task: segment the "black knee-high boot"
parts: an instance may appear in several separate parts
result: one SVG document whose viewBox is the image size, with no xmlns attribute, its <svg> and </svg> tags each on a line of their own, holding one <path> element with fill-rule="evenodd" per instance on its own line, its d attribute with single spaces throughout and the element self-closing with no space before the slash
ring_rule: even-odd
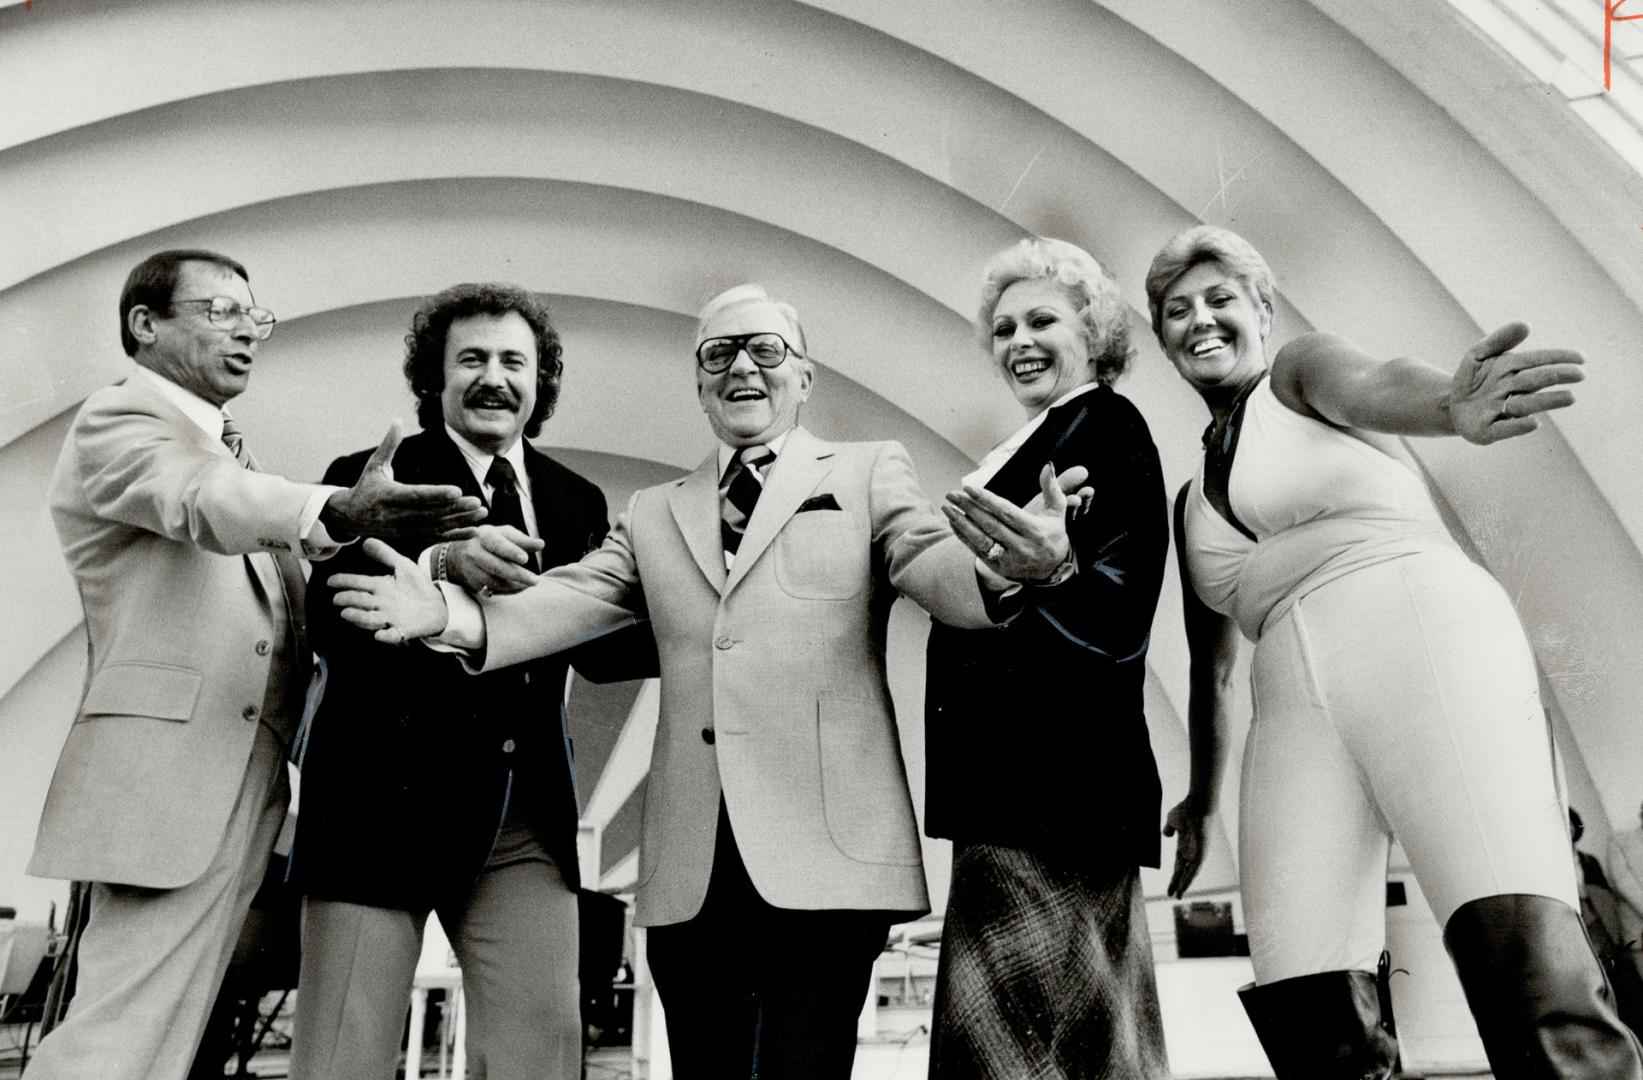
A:
<svg viewBox="0 0 1643 1080">
<path fill-rule="evenodd" d="M 1397 1042 L 1382 1014 L 1381 996 L 1374 973 L 1347 970 L 1315 973 L 1261 985 L 1250 984 L 1237 991 L 1278 1080 L 1382 1080 L 1392 1076 L 1397 1057 Z"/>
<path fill-rule="evenodd" d="M 1444 935 L 1497 1080 L 1643 1080 L 1643 1062 L 1635 1036 L 1618 1020 L 1609 984 L 1591 949 L 1578 911 L 1557 899 L 1532 894 L 1504 894 L 1478 899 L 1460 907 L 1450 918 Z"/>
</svg>

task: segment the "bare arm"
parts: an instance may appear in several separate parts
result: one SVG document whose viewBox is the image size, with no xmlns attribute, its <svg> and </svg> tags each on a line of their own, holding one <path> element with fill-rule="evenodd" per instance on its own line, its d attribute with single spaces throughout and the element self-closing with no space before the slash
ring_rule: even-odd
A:
<svg viewBox="0 0 1643 1080">
<path fill-rule="evenodd" d="M 1188 733 L 1190 754 L 1189 789 L 1184 799 L 1168 812 L 1163 835 L 1177 837 L 1175 866 L 1167 892 L 1180 899 L 1197 875 L 1206 851 L 1206 820 L 1216 809 L 1225 754 L 1226 718 L 1231 701 L 1233 672 L 1240 641 L 1235 623 L 1206 606 L 1191 585 L 1185 562 L 1184 506 L 1191 484 L 1183 486 L 1175 502 L 1174 519 L 1183 601 L 1183 614 L 1189 653 Z"/>
<path fill-rule="evenodd" d="M 1509 323 L 1468 349 L 1452 375 L 1414 359 L 1378 360 L 1343 338 L 1321 332 L 1304 335 L 1281 348 L 1272 364 L 1273 392 L 1293 410 L 1341 426 L 1401 435 L 1432 436 L 1457 435 L 1483 445 L 1532 431 L 1539 425 L 1535 414 L 1571 405 L 1574 395 L 1564 387 L 1582 379 L 1580 352 L 1563 349 L 1517 349 L 1530 332 L 1524 323 Z"/>
</svg>

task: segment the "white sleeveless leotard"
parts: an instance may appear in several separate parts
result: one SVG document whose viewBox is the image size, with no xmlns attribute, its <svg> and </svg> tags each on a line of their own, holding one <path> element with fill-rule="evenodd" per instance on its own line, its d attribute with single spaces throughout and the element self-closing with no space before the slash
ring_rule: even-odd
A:
<svg viewBox="0 0 1643 1080">
<path fill-rule="evenodd" d="M 1504 590 L 1454 544 L 1415 468 L 1356 434 L 1298 414 L 1276 399 L 1268 379 L 1251 392 L 1245 404 L 1226 492 L 1233 516 L 1258 539 L 1250 540 L 1205 500 L 1203 468 L 1186 502 L 1184 556 L 1195 592 L 1256 642 L 1250 664 L 1254 715 L 1245 740 L 1239 831 L 1241 888 L 1256 980 L 1265 983 L 1321 971 L 1374 968 L 1385 939 L 1385 881 L 1391 833 L 1400 838 L 1428 905 L 1441 924 L 1465 903 L 1497 893 L 1530 893 L 1574 901 L 1573 872 L 1532 654 Z"/>
<path fill-rule="evenodd" d="M 1262 628 L 1304 594 L 1349 572 L 1412 553 L 1454 546 L 1421 479 L 1410 466 L 1353 434 L 1295 412 L 1276 397 L 1267 378 L 1248 396 L 1228 485 L 1228 498 L 1234 514 L 1260 541 L 1256 544 L 1226 520 L 1205 498 L 1202 464 L 1185 507 L 1186 555 L 1191 582 L 1200 598 L 1219 613 L 1233 617 L 1246 637 L 1257 641 Z"/>
</svg>

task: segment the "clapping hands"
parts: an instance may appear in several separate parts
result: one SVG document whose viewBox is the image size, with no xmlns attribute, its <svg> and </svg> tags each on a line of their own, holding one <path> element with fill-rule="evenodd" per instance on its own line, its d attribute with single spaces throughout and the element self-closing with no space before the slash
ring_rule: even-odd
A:
<svg viewBox="0 0 1643 1080">
<path fill-rule="evenodd" d="M 1025 583 L 1049 578 L 1071 554 L 1066 521 L 1081 516 L 1093 501 L 1093 490 L 1083 486 L 1089 470 L 1078 465 L 1057 476 L 1052 465 L 1047 463 L 1040 474 L 1040 494 L 1022 508 L 997 495 L 972 484 L 949 494 L 942 508 L 956 534 L 993 570 L 1006 579 Z"/>
</svg>

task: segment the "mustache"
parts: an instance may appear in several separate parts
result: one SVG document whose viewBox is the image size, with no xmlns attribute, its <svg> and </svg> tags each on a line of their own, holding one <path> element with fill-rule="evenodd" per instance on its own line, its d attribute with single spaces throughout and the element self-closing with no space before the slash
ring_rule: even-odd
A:
<svg viewBox="0 0 1643 1080">
<path fill-rule="evenodd" d="M 518 412 L 519 403 L 516 397 L 505 390 L 489 387 L 478 387 L 467 392 L 462 399 L 464 406 L 483 408 L 504 408 Z"/>
</svg>

